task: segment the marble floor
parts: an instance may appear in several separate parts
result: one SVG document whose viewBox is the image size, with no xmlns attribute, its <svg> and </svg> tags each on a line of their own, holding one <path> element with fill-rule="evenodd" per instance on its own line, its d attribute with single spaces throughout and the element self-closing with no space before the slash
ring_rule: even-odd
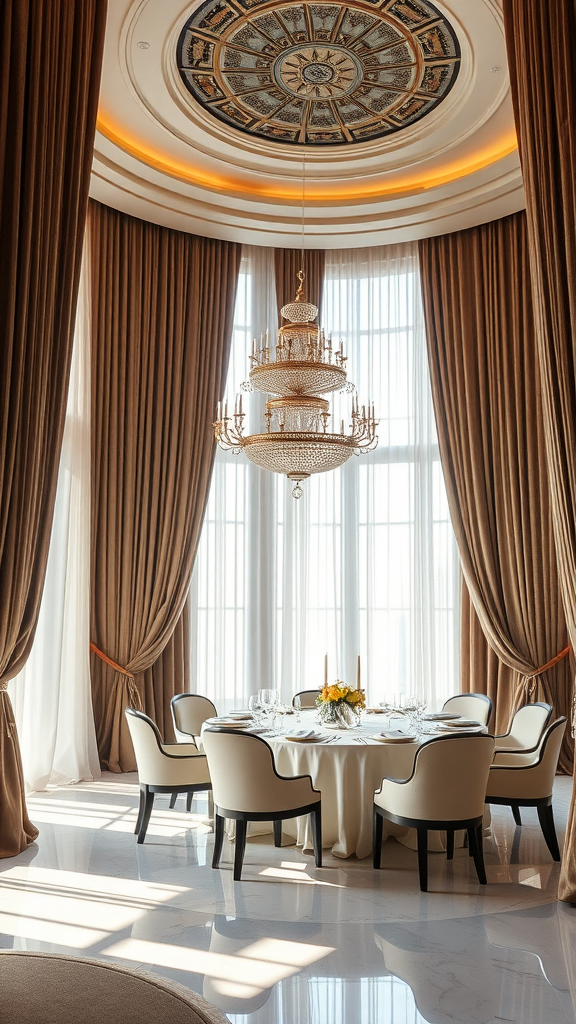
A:
<svg viewBox="0 0 576 1024">
<path fill-rule="evenodd" d="M 457 850 L 451 863 L 440 854 L 430 854 L 430 892 L 422 895 L 418 887 L 416 854 L 390 838 L 383 848 L 383 871 L 374 873 L 369 860 L 337 860 L 326 852 L 323 869 L 315 869 L 312 858 L 291 845 L 277 850 L 266 835 L 248 841 L 242 883 L 232 882 L 230 842 L 226 839 L 221 870 L 210 869 L 213 838 L 202 796 L 186 816 L 182 796 L 175 811 L 169 811 L 167 798 L 158 797 L 145 844 L 138 847 L 133 833 L 137 803 L 136 776 L 107 774 L 98 782 L 51 790 L 28 797 L 30 816 L 41 829 L 38 842 L 17 858 L 0 861 L 0 948 L 48 950 L 113 961 L 180 981 L 219 1006 L 234 1024 L 493 1024 L 567 1024 L 576 1022 L 576 908 L 555 900 L 560 866 L 552 862 L 540 832 L 535 811 L 523 811 L 524 826 L 516 829 L 509 809 L 493 808 L 493 836 L 485 844 L 488 886 L 478 886 L 466 849 Z M 571 786 L 570 779 L 558 778 L 554 795 L 559 838 L 562 843 Z"/>
</svg>

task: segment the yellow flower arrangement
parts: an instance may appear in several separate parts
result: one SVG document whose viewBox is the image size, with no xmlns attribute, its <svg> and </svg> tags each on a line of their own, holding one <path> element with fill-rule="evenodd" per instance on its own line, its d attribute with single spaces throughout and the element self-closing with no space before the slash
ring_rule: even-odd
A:
<svg viewBox="0 0 576 1024">
<path fill-rule="evenodd" d="M 352 688 L 338 679 L 334 684 L 324 686 L 319 695 L 316 702 L 319 708 L 327 704 L 332 705 L 345 703 L 350 705 L 358 712 L 366 707 L 365 690 Z"/>
</svg>

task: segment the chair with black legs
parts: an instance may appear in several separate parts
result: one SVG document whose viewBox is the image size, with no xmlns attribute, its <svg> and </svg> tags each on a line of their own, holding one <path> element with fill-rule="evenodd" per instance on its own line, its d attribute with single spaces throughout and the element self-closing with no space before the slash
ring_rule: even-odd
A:
<svg viewBox="0 0 576 1024">
<path fill-rule="evenodd" d="M 200 750 L 200 739 L 202 726 L 206 720 L 217 715 L 215 705 L 206 697 L 202 695 L 189 693 L 180 693 L 171 698 L 171 712 L 176 739 L 180 742 L 195 742 Z"/>
<path fill-rule="evenodd" d="M 246 844 L 247 824 L 252 821 L 273 821 L 275 847 L 281 846 L 282 820 L 306 814 L 311 814 L 315 862 L 317 868 L 322 866 L 321 794 L 313 788 L 310 776 L 282 777 L 277 773 L 271 748 L 264 740 L 257 736 L 232 730 L 204 728 L 203 739 L 213 788 L 215 837 L 212 867 L 218 868 L 223 844 L 225 818 L 233 819 L 236 824 L 236 842 L 233 879 L 240 880 Z"/>
<path fill-rule="evenodd" d="M 543 702 L 525 704 L 514 713 L 507 733 L 495 735 L 495 750 L 494 763 L 500 763 L 500 755 L 509 753 L 523 754 L 535 751 L 539 745 L 545 729 L 549 723 L 553 709 L 551 704 Z M 501 762 L 506 764 L 506 758 Z"/>
<path fill-rule="evenodd" d="M 405 780 L 385 778 L 374 799 L 373 862 L 374 868 L 380 868 L 384 818 L 401 825 L 417 828 L 417 836 L 420 889 L 426 893 L 428 886 L 427 847 L 427 830 L 448 830 L 448 859 L 453 855 L 453 835 L 455 830 L 466 829 L 479 881 L 485 885 L 487 880 L 484 867 L 482 825 L 486 786 L 494 749 L 494 738 L 483 733 L 464 736 L 458 735 L 435 738 L 421 745 L 417 751 L 411 776 Z"/>
<path fill-rule="evenodd" d="M 449 713 L 457 714 L 476 721 L 482 725 L 487 725 L 492 711 L 492 703 L 490 699 L 487 695 L 480 693 L 462 693 L 449 698 L 445 702 L 443 706 L 442 711 Z"/>
<path fill-rule="evenodd" d="M 194 743 L 203 754 L 201 735 L 202 726 L 207 719 L 217 715 L 216 709 L 213 703 L 203 695 L 188 693 L 182 693 L 171 697 L 171 711 L 175 736 L 178 743 Z M 190 813 L 193 794 L 189 792 L 186 796 L 186 810 Z M 171 809 L 175 807 L 178 794 L 173 792 L 169 805 Z M 209 814 L 212 815 L 211 800 L 209 796 Z"/>
<path fill-rule="evenodd" d="M 553 785 L 567 719 L 562 716 L 546 728 L 536 751 L 525 753 L 512 752 L 499 754 L 498 760 L 490 769 L 485 799 L 486 803 L 510 806 L 517 826 L 522 825 L 520 807 L 535 807 L 546 844 L 554 860 L 561 861 L 560 852 L 555 829 L 552 804 Z"/>
<path fill-rule="evenodd" d="M 142 712 L 127 707 L 125 712 L 135 753 L 140 791 L 140 802 L 135 832 L 138 836 L 138 844 L 143 844 L 148 826 L 156 793 L 189 794 L 191 799 L 193 793 L 212 790 L 206 756 L 198 751 L 194 744 L 163 744 L 156 724 Z"/>
</svg>

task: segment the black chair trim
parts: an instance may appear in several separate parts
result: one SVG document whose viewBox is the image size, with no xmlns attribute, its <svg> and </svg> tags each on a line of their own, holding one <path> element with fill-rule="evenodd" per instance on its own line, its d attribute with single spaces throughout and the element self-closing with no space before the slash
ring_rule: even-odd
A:
<svg viewBox="0 0 576 1024">
<path fill-rule="evenodd" d="M 535 807 L 549 805 L 552 803 L 552 795 L 540 798 L 514 798 L 485 796 L 485 804 L 496 804 L 504 806 L 510 806 L 515 805 L 523 807 Z"/>
<path fill-rule="evenodd" d="M 482 815 L 471 818 L 458 820 L 450 819 L 444 820 L 415 818 L 400 816 L 384 810 L 375 803 L 374 808 L 376 813 L 396 824 L 414 828 L 422 827 L 428 830 L 455 830 L 474 828 L 482 824 L 483 819 Z"/>
<path fill-rule="evenodd" d="M 224 818 L 249 822 L 256 821 L 284 820 L 314 812 L 321 807 L 321 799 L 310 804 L 286 811 L 280 811 L 272 810 L 264 812 L 249 812 L 237 811 L 219 807 L 215 804 L 215 813 L 220 814 Z"/>
</svg>

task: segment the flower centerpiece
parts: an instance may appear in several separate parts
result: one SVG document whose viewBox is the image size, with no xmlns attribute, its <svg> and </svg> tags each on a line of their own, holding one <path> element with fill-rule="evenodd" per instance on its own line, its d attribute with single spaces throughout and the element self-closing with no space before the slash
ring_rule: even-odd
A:
<svg viewBox="0 0 576 1024">
<path fill-rule="evenodd" d="M 324 686 L 316 700 L 320 719 L 324 724 L 338 728 L 352 728 L 360 724 L 360 711 L 366 707 L 365 690 L 350 687 L 338 679 L 334 684 Z"/>
</svg>

